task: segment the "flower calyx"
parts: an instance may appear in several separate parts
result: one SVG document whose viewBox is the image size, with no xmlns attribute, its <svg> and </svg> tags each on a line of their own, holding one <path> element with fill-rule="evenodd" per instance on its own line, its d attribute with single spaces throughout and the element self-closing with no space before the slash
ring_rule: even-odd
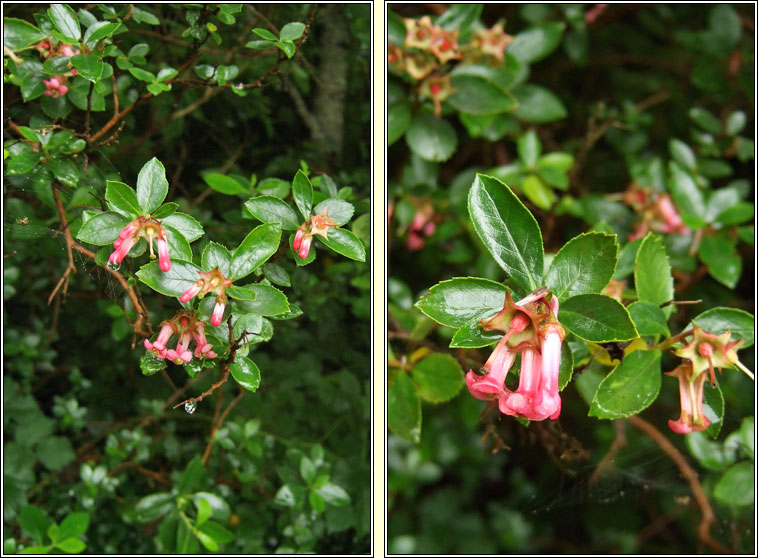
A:
<svg viewBox="0 0 758 558">
<path fill-rule="evenodd" d="M 114 251 L 110 256 L 108 262 L 108 266 L 118 266 L 140 238 L 146 239 L 148 243 L 150 252 L 150 258 L 155 259 L 153 244 L 155 238 L 157 245 L 160 271 L 167 272 L 171 267 L 167 237 L 167 232 L 162 226 L 160 221 L 150 216 L 141 216 L 132 221 L 120 231 L 119 236 L 113 243 Z"/>
<path fill-rule="evenodd" d="M 302 224 L 297 230 L 292 247 L 301 259 L 305 259 L 309 253 L 312 240 L 314 235 L 319 235 L 326 239 L 328 238 L 328 229 L 337 227 L 337 223 L 328 216 L 326 206 L 319 214 L 311 216 L 309 220 Z"/>
<path fill-rule="evenodd" d="M 211 325 L 218 326 L 221 324 L 227 300 L 226 289 L 233 284 L 233 280 L 224 276 L 217 267 L 212 270 L 207 272 L 198 272 L 200 278 L 187 290 L 179 297 L 180 302 L 187 303 L 196 296 L 203 298 L 206 294 L 211 293 L 216 294 L 216 300 L 211 319 Z"/>
<path fill-rule="evenodd" d="M 690 361 L 695 376 L 709 371 L 711 383 L 716 384 L 714 368 L 729 367 L 734 364 L 752 377 L 752 373 L 744 367 L 737 356 L 737 352 L 745 340 L 730 341 L 732 331 L 728 330 L 721 334 L 711 334 L 694 324 L 692 332 L 693 337 L 689 344 L 675 351 L 676 355 Z"/>
</svg>

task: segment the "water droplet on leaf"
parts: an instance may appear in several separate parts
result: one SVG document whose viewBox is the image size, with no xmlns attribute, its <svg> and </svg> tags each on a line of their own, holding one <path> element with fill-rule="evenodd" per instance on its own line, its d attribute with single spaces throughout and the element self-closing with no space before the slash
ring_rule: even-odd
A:
<svg viewBox="0 0 758 558">
<path fill-rule="evenodd" d="M 197 408 L 197 404 L 194 402 L 187 402 L 184 407 L 185 411 L 190 414 L 194 414 Z"/>
</svg>

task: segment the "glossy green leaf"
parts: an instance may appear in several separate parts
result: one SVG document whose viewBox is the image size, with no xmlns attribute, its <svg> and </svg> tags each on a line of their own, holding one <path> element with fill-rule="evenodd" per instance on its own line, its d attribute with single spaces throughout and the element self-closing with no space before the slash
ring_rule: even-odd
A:
<svg viewBox="0 0 758 558">
<path fill-rule="evenodd" d="M 616 267 L 616 271 L 614 274 L 613 279 L 618 280 L 624 279 L 634 271 L 634 264 L 637 252 L 643 239 L 639 238 L 626 244 L 620 250 Z"/>
<path fill-rule="evenodd" d="M 171 259 L 176 259 L 188 261 L 191 261 L 193 257 L 191 248 L 189 243 L 181 233 L 181 232 L 169 225 L 164 224 L 163 228 L 167 231 L 167 240 L 169 248 L 169 255 Z"/>
<path fill-rule="evenodd" d="M 281 235 L 281 226 L 277 223 L 259 225 L 249 233 L 233 253 L 231 264 L 231 278 L 240 279 L 250 274 L 277 251 Z"/>
<path fill-rule="evenodd" d="M 736 250 L 732 239 L 724 233 L 718 233 L 715 235 L 705 235 L 702 239 L 698 248 L 698 254 L 701 260 L 707 265 L 709 273 L 716 280 L 729 288 L 734 289 L 742 273 L 742 259 Z"/>
<path fill-rule="evenodd" d="M 738 202 L 733 206 L 725 210 L 721 213 L 717 215 L 714 221 L 723 225 L 738 225 L 752 220 L 755 214 L 755 207 L 753 203 L 743 202 Z"/>
<path fill-rule="evenodd" d="M 443 29 L 450 31 L 459 31 L 459 42 L 466 42 L 470 33 L 472 27 L 481 14 L 483 8 L 483 4 L 450 4 L 442 14 L 436 21 L 435 24 Z"/>
<path fill-rule="evenodd" d="M 94 46 L 101 40 L 111 36 L 117 32 L 123 26 L 119 23 L 99 21 L 88 27 L 87 30 L 84 34 L 83 40 L 87 45 Z"/>
<path fill-rule="evenodd" d="M 561 22 L 547 22 L 538 26 L 527 29 L 517 34 L 508 48 L 508 52 L 522 62 L 531 64 L 544 58 L 554 51 L 560 43 L 563 32 L 565 28 L 565 24 Z"/>
<path fill-rule="evenodd" d="M 82 552 L 86 548 L 86 544 L 81 540 L 77 538 L 72 537 L 66 538 L 59 537 L 59 540 L 55 543 L 55 547 L 69 554 L 77 554 Z"/>
<path fill-rule="evenodd" d="M 246 196 L 249 194 L 248 189 L 233 178 L 219 173 L 211 173 L 203 174 L 203 179 L 207 185 L 217 192 L 228 195 L 242 195 Z"/>
<path fill-rule="evenodd" d="M 406 142 L 411 151 L 426 161 L 437 162 L 443 162 L 450 158 L 455 151 L 457 144 L 457 135 L 451 124 L 445 120 L 423 112 L 413 117 L 410 126 L 405 135 Z"/>
<path fill-rule="evenodd" d="M 172 258 L 170 271 L 166 272 L 161 271 L 157 261 L 153 261 L 148 264 L 143 266 L 136 274 L 141 281 L 156 291 L 167 296 L 179 296 L 189 289 L 200 277 L 197 273 L 202 270 L 193 263 Z"/>
<path fill-rule="evenodd" d="M 506 185 L 495 178 L 481 174 L 477 174 L 468 196 L 468 209 L 475 230 L 485 246 L 498 264 L 517 285 L 528 291 L 532 291 L 541 286 L 544 261 L 541 232 L 534 217 Z"/>
<path fill-rule="evenodd" d="M 599 385 L 592 402 L 589 412 L 589 416 L 595 416 L 602 419 L 615 419 L 635 415 L 647 407 L 656 399 L 661 387 L 661 352 L 656 350 L 650 351 L 637 350 L 627 354 L 619 365 L 615 367 Z"/>
<path fill-rule="evenodd" d="M 516 98 L 518 102 L 518 108 L 515 109 L 514 114 L 518 118 L 527 122 L 536 123 L 544 123 L 553 122 L 565 118 L 568 113 L 561 100 L 553 93 L 549 90 L 541 86 L 530 84 L 524 84 L 513 89 L 513 94 Z"/>
<path fill-rule="evenodd" d="M 483 331 L 479 322 L 484 318 L 476 317 L 459 328 L 454 335 L 450 343 L 450 348 L 479 348 L 489 346 L 497 342 L 504 334 L 499 331 Z"/>
<path fill-rule="evenodd" d="M 597 232 L 592 232 L 579 235 L 568 242 L 562 247 L 553 260 L 545 278 L 545 283 L 560 301 L 575 295 L 601 292 L 608 284 L 614 273 L 616 266 L 618 247 L 615 235 Z"/>
<path fill-rule="evenodd" d="M 94 83 L 100 79 L 104 70 L 104 65 L 100 58 L 95 55 L 89 54 L 79 54 L 71 57 L 71 64 L 77 69 L 78 75 L 85 79 Z"/>
<path fill-rule="evenodd" d="M 353 233 L 346 229 L 330 228 L 328 232 L 328 238 L 318 237 L 320 241 L 333 251 L 346 257 L 354 260 L 364 262 L 366 257 L 365 248 L 360 240 Z"/>
<path fill-rule="evenodd" d="M 47 161 L 48 168 L 61 183 L 72 188 L 78 187 L 80 179 L 79 169 L 75 163 L 69 159 L 64 157 L 53 157 Z"/>
<path fill-rule="evenodd" d="M 721 472 L 734 462 L 734 456 L 728 454 L 720 443 L 709 440 L 706 436 L 704 432 L 696 431 L 685 436 L 685 441 L 690 453 L 697 461 L 701 466 L 710 471 Z"/>
<path fill-rule="evenodd" d="M 636 255 L 634 270 L 635 286 L 639 300 L 659 305 L 674 298 L 673 279 L 668 256 L 660 236 L 648 233 L 641 243 Z M 663 307 L 663 312 L 667 319 L 671 315 L 672 306 Z"/>
<path fill-rule="evenodd" d="M 169 185 L 167 180 L 164 165 L 154 157 L 144 165 L 140 171 L 137 180 L 136 193 L 137 199 L 144 213 L 148 214 L 151 213 L 161 205 L 165 199 L 167 194 Z"/>
<path fill-rule="evenodd" d="M 456 395 L 464 384 L 464 375 L 460 365 L 456 359 L 449 355 L 440 353 L 433 353 L 416 363 L 411 372 L 413 380 L 418 386 L 417 394 L 424 400 L 435 403 L 447 401 Z"/>
<path fill-rule="evenodd" d="M 28 173 L 36 167 L 39 162 L 42 154 L 38 152 L 24 152 L 15 156 L 7 163 L 6 170 L 7 174 L 12 175 L 19 175 Z"/>
<path fill-rule="evenodd" d="M 76 458 L 71 442 L 66 438 L 59 436 L 51 436 L 44 439 L 37 445 L 36 452 L 38 457 L 44 466 L 53 471 L 60 471 L 67 465 Z"/>
<path fill-rule="evenodd" d="M 431 288 L 428 294 L 422 297 L 415 305 L 420 311 L 436 322 L 449 327 L 460 328 L 473 319 L 479 319 L 496 314 L 504 307 L 507 289 L 504 285 L 484 278 L 462 277 L 440 282 Z"/>
<path fill-rule="evenodd" d="M 235 380 L 243 387 L 249 391 L 256 392 L 259 386 L 261 379 L 260 372 L 256 364 L 251 360 L 244 356 L 237 356 L 234 362 L 229 365 L 230 372 Z"/>
<path fill-rule="evenodd" d="M 404 135 L 410 125 L 411 119 L 411 108 L 408 102 L 403 101 L 395 103 L 389 104 L 387 108 L 387 132 L 388 146 L 390 146 L 396 141 Z"/>
<path fill-rule="evenodd" d="M 548 211 L 555 201 L 556 197 L 554 192 L 535 174 L 530 174 L 524 178 L 519 187 L 529 200 L 539 208 Z"/>
<path fill-rule="evenodd" d="M 339 507 L 348 505 L 351 501 L 348 493 L 341 487 L 333 483 L 329 482 L 316 489 L 316 493 L 320 495 L 324 499 L 327 504 Z"/>
<path fill-rule="evenodd" d="M 720 214 L 738 204 L 743 199 L 744 195 L 739 188 L 732 186 L 727 186 L 722 188 L 712 190 L 707 201 L 705 215 L 705 220 L 712 223 Z"/>
<path fill-rule="evenodd" d="M 421 406 L 420 399 L 413 381 L 406 373 L 400 372 L 387 389 L 387 419 L 389 428 L 396 434 L 409 441 L 416 443 L 420 440 L 421 426 Z"/>
<path fill-rule="evenodd" d="M 280 39 L 285 40 L 295 41 L 301 38 L 304 32 L 306 26 L 302 23 L 298 22 L 291 22 L 286 24 L 281 28 L 280 33 Z"/>
<path fill-rule="evenodd" d="M 558 318 L 560 323 L 570 331 L 580 338 L 597 343 L 602 343 L 614 341 L 626 341 L 639 336 L 626 308 L 616 300 L 605 295 L 595 294 L 583 294 L 569 298 L 560 305 Z"/>
<path fill-rule="evenodd" d="M 690 171 L 694 171 L 696 169 L 697 163 L 696 157 L 692 149 L 689 145 L 675 138 L 669 139 L 669 151 L 673 159 L 684 168 Z"/>
<path fill-rule="evenodd" d="M 516 109 L 517 103 L 513 95 L 501 85 L 503 76 L 495 70 L 485 66 L 473 65 L 463 66 L 451 73 L 451 80 L 453 92 L 445 101 L 462 113 L 474 115 L 490 115 L 508 112 Z"/>
<path fill-rule="evenodd" d="M 669 170 L 668 189 L 671 193 L 675 201 L 677 206 L 687 213 L 700 219 L 705 219 L 705 203 L 702 193 L 689 173 L 677 163 L 673 161 L 669 163 Z"/>
<path fill-rule="evenodd" d="M 311 216 L 311 212 L 313 200 L 313 189 L 309 179 L 302 170 L 299 170 L 293 179 L 292 186 L 293 197 L 296 204 L 301 213 L 306 221 Z"/>
<path fill-rule="evenodd" d="M 574 362 L 573 355 L 568 343 L 564 342 L 561 346 L 561 357 L 559 371 L 559 377 L 558 386 L 561 391 L 566 387 L 571 380 L 573 373 Z"/>
<path fill-rule="evenodd" d="M 67 515 L 60 525 L 60 530 L 58 536 L 59 541 L 72 537 L 80 537 L 85 534 L 89 526 L 90 520 L 89 514 L 84 512 L 75 512 Z"/>
<path fill-rule="evenodd" d="M 121 182 L 108 180 L 106 183 L 106 200 L 110 209 L 128 217 L 134 218 L 142 214 L 142 210 L 139 204 L 134 190 L 127 185 Z"/>
<path fill-rule="evenodd" d="M 704 387 L 703 408 L 703 414 L 709 419 L 710 424 L 703 432 L 707 434 L 713 439 L 717 439 L 722 427 L 725 407 L 723 394 L 719 385 L 712 387 L 708 381 Z"/>
<path fill-rule="evenodd" d="M 244 204 L 245 209 L 254 217 L 264 223 L 280 223 L 282 230 L 294 230 L 298 228 L 301 223 L 295 211 L 285 202 L 279 198 L 272 196 L 261 196 L 247 200 Z"/>
<path fill-rule="evenodd" d="M 216 268 L 227 278 L 230 272 L 231 258 L 231 254 L 226 247 L 218 243 L 211 241 L 204 249 L 201 258 L 201 267 L 206 271 L 210 271 Z"/>
<path fill-rule="evenodd" d="M 728 330 L 731 331 L 731 340 L 746 340 L 741 348 L 748 348 L 754 343 L 754 316 L 749 313 L 739 309 L 724 307 L 716 307 L 705 311 L 696 316 L 692 321 L 708 332 L 714 334 L 721 334 Z"/>
<path fill-rule="evenodd" d="M 755 468 L 753 464 L 747 461 L 735 465 L 728 469 L 715 485 L 714 490 L 714 494 L 715 498 L 724 504 L 731 506 L 738 506 L 745 507 L 754 505 Z"/>
<path fill-rule="evenodd" d="M 95 215 L 86 221 L 79 231 L 76 236 L 78 240 L 99 246 L 104 246 L 110 244 L 116 240 L 121 230 L 129 224 L 130 219 L 120 214 L 113 212 L 104 212 Z"/>
<path fill-rule="evenodd" d="M 289 312 L 290 308 L 286 296 L 279 290 L 269 285 L 253 284 L 242 287 L 233 286 L 226 290 L 229 296 L 239 301 L 238 303 L 248 312 L 266 316 L 275 316 Z"/>
<path fill-rule="evenodd" d="M 747 121 L 746 115 L 744 111 L 736 111 L 731 113 L 727 119 L 725 126 L 725 130 L 728 135 L 735 135 L 739 133 L 744 128 Z"/>
<path fill-rule="evenodd" d="M 65 36 L 77 41 L 81 38 L 81 32 L 80 25 L 72 9 L 67 4 L 52 4 L 48 12 L 50 19 L 57 29 Z"/>
<path fill-rule="evenodd" d="M 277 264 L 267 263 L 262 266 L 262 268 L 264 275 L 269 281 L 275 284 L 287 287 L 291 286 L 291 283 L 289 275 L 285 269 Z"/>
<path fill-rule="evenodd" d="M 387 11 L 387 31 L 388 35 L 387 39 L 389 43 L 399 46 L 403 46 L 406 36 L 406 29 L 403 22 L 403 19 L 388 8 Z"/>
<path fill-rule="evenodd" d="M 526 167 L 531 168 L 535 166 L 541 154 L 542 147 L 539 138 L 534 130 L 530 130 L 518 138 L 517 143 L 517 150 L 521 161 Z"/>
<path fill-rule="evenodd" d="M 641 336 L 650 335 L 660 335 L 669 336 L 670 332 L 667 325 L 667 319 L 663 311 L 658 305 L 645 301 L 638 301 L 629 305 L 627 308 L 638 332 Z"/>
<path fill-rule="evenodd" d="M 20 19 L 7 17 L 3 19 L 3 44 L 13 51 L 19 51 L 44 39 L 47 36 L 41 30 L 29 22 Z"/>
<path fill-rule="evenodd" d="M 18 521 L 22 529 L 34 540 L 39 543 L 45 542 L 47 528 L 52 524 L 52 520 L 48 517 L 42 509 L 32 505 L 27 505 L 22 508 L 18 518 Z"/>
<path fill-rule="evenodd" d="M 150 376 L 166 368 L 167 362 L 165 359 L 161 359 L 156 356 L 150 351 L 146 351 L 140 358 L 140 368 L 143 375 Z"/>
<path fill-rule="evenodd" d="M 326 199 L 313 208 L 313 214 L 320 214 L 326 209 L 328 217 L 335 221 L 338 226 L 341 226 L 347 223 L 352 218 L 354 211 L 354 207 L 351 203 L 338 199 Z"/>
<path fill-rule="evenodd" d="M 169 202 L 162 205 L 156 210 L 152 213 L 152 217 L 156 219 L 163 219 L 167 217 L 176 212 L 176 208 L 177 210 L 179 205 L 173 202 Z"/>
<path fill-rule="evenodd" d="M 694 107 L 690 109 L 689 114 L 690 118 L 700 127 L 711 134 L 717 135 L 722 132 L 722 126 L 720 120 L 710 112 L 705 109 Z"/>
<path fill-rule="evenodd" d="M 139 500 L 134 509 L 134 516 L 137 521 L 141 523 L 149 523 L 165 515 L 176 507 L 176 496 L 167 492 L 158 492 L 146 496 Z"/>
<path fill-rule="evenodd" d="M 192 242 L 203 236 L 204 232 L 202 227 L 198 221 L 189 215 L 179 212 L 175 212 L 162 219 L 162 224 L 170 226 L 177 230 L 190 242 Z"/>
</svg>

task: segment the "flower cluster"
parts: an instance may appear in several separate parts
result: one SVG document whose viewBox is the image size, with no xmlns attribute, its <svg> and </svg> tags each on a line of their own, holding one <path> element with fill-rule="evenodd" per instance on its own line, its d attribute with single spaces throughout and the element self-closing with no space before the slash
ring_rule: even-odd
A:
<svg viewBox="0 0 758 558">
<path fill-rule="evenodd" d="M 46 89 L 43 94 L 50 97 L 60 97 L 65 95 L 68 91 L 68 87 L 65 83 L 65 77 L 61 76 L 54 76 L 47 80 L 43 80 L 43 84 L 45 85 Z"/>
<path fill-rule="evenodd" d="M 168 248 L 167 233 L 158 220 L 148 216 L 141 216 L 131 222 L 121 230 L 118 237 L 113 243 L 114 251 L 110 256 L 108 262 L 109 266 L 118 266 L 140 238 L 145 238 L 149 246 L 151 259 L 155 259 L 153 248 L 153 238 L 157 242 L 159 265 L 161 271 L 166 272 L 170 270 L 171 266 Z"/>
<path fill-rule="evenodd" d="M 466 374 L 466 383 L 471 394 L 480 400 L 498 400 L 499 409 L 503 414 L 522 417 L 532 420 L 556 419 L 560 415 L 561 403 L 558 385 L 561 345 L 566 333 L 557 321 L 558 302 L 544 286 L 515 304 L 509 292 L 502 310 L 492 318 L 480 321 L 483 330 L 499 330 L 505 333 L 484 366 L 485 375 L 479 376 L 471 370 Z M 521 369 L 518 388 L 513 392 L 505 386 L 505 379 L 516 358 L 517 353 L 521 355 Z"/>
<path fill-rule="evenodd" d="M 706 377 L 710 375 L 711 384 L 716 384 L 714 368 L 723 368 L 735 365 L 753 379 L 753 375 L 739 360 L 736 352 L 744 342 L 744 340 L 731 341 L 731 330 L 718 335 L 707 332 L 695 324 L 691 333 L 693 337 L 690 343 L 675 351 L 676 355 L 689 360 L 666 374 L 679 379 L 681 411 L 680 417 L 677 421 L 669 420 L 669 427 L 675 432 L 683 434 L 706 429 L 711 423 L 703 412 L 703 390 Z"/>
<path fill-rule="evenodd" d="M 67 77 L 73 77 L 77 75 L 77 70 L 69 63 L 67 72 L 62 75 L 53 76 L 48 80 L 42 80 L 46 88 L 43 94 L 46 96 L 55 98 L 64 96 L 68 92 Z M 43 40 L 33 46 L 44 59 L 48 59 L 65 56 L 70 58 L 80 53 L 80 50 L 72 48 L 72 46 L 64 43 L 60 43 L 54 46 L 49 40 Z"/>
<path fill-rule="evenodd" d="M 305 259 L 308 255 L 312 241 L 314 235 L 319 235 L 326 239 L 328 238 L 328 230 L 337 226 L 337 223 L 327 215 L 327 207 L 322 212 L 317 215 L 311 216 L 310 220 L 305 223 L 298 228 L 294 239 L 292 247 L 301 259 Z"/>
<path fill-rule="evenodd" d="M 650 231 L 666 234 L 689 234 L 690 230 L 683 222 L 675 207 L 669 194 L 662 194 L 654 195 L 647 189 L 642 188 L 633 183 L 624 194 L 624 200 L 642 219 L 637 225 L 634 232 L 629 235 L 629 242 L 643 237 Z"/>
<path fill-rule="evenodd" d="M 192 286 L 179 297 L 180 302 L 186 303 L 196 296 L 202 298 L 210 292 L 216 295 L 216 299 L 214 308 L 211 319 L 212 325 L 217 326 L 221 324 L 227 300 L 226 289 L 232 284 L 233 280 L 226 277 L 216 268 L 208 272 L 198 272 L 201 278 L 195 282 Z"/>
<path fill-rule="evenodd" d="M 433 220 L 434 210 L 430 204 L 426 204 L 418 208 L 412 222 L 408 227 L 408 236 L 406 244 L 409 251 L 417 251 L 422 249 L 425 243 L 425 238 L 430 236 L 436 231 L 436 226 Z"/>
<path fill-rule="evenodd" d="M 193 354 L 189 349 L 190 342 L 194 339 L 195 343 L 194 356 L 201 359 L 206 358 L 216 358 L 217 354 L 212 351 L 212 345 L 207 342 L 204 330 L 205 323 L 196 318 L 192 311 L 181 310 L 173 319 L 161 322 L 161 329 L 156 340 L 152 343 L 147 339 L 143 340 L 145 348 L 159 358 L 169 360 L 179 365 L 188 363 L 192 360 Z M 172 349 L 165 348 L 173 334 L 178 337 L 176 348 Z"/>
<path fill-rule="evenodd" d="M 418 20 L 407 18 L 403 20 L 406 30 L 406 35 L 402 47 L 392 44 L 388 44 L 388 63 L 395 71 L 407 74 L 420 83 L 418 91 L 421 95 L 432 100 L 435 107 L 435 115 L 439 116 L 441 112 L 441 104 L 454 90 L 451 85 L 450 76 L 442 72 L 442 68 L 448 61 L 459 60 L 464 63 L 480 62 L 482 58 L 489 60 L 496 64 L 501 64 L 504 60 L 504 52 L 513 39 L 504 32 L 502 24 L 498 23 L 491 28 L 476 30 L 472 35 L 471 41 L 464 45 L 459 45 L 459 30 L 449 31 L 433 24 L 429 16 L 425 16 Z"/>
</svg>

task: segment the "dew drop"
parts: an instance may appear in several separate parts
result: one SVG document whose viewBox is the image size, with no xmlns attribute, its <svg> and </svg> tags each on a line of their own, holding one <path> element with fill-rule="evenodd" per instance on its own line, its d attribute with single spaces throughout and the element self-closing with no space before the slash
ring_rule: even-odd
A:
<svg viewBox="0 0 758 558">
<path fill-rule="evenodd" d="M 120 268 L 120 263 L 118 263 L 108 262 L 106 265 L 108 269 L 112 270 L 113 271 L 118 271 Z"/>
<path fill-rule="evenodd" d="M 184 407 L 185 411 L 190 414 L 194 414 L 197 408 L 197 404 L 194 402 L 187 402 Z"/>
</svg>

